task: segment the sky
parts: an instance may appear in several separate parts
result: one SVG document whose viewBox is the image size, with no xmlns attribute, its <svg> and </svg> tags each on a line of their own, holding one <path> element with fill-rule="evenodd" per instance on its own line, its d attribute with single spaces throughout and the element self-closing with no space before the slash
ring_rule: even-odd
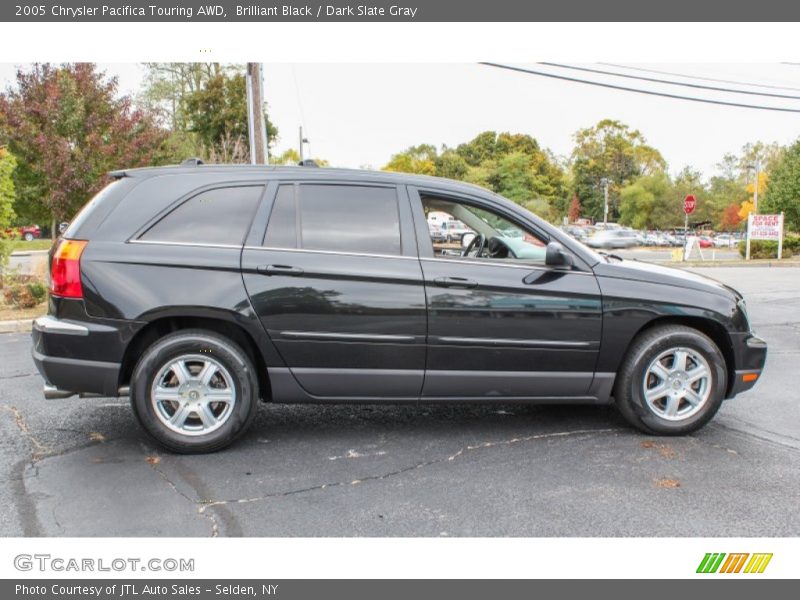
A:
<svg viewBox="0 0 800 600">
<path fill-rule="evenodd" d="M 472 63 L 378 64 L 265 64 L 265 97 L 269 105 L 269 115 L 281 134 L 274 153 L 296 146 L 300 124 L 310 142 L 307 154 L 329 160 L 333 166 L 381 168 L 395 152 L 420 143 L 455 146 L 486 130 L 528 133 L 557 155 L 565 157 L 571 152 L 574 132 L 606 118 L 617 119 L 642 132 L 648 143 L 662 152 L 673 174 L 690 165 L 710 177 L 725 153 L 738 151 L 748 142 L 762 141 L 788 144 L 800 137 L 800 113 L 775 112 L 706 104 L 650 96 L 524 74 Z M 514 65 L 575 77 L 674 94 L 748 104 L 800 108 L 800 64 L 639 64 L 628 61 L 624 66 L 690 76 L 757 84 L 762 87 L 745 86 L 645 72 L 616 66 L 570 63 L 576 66 L 703 85 L 797 96 L 796 100 L 727 93 L 667 85 L 529 64 Z M 100 68 L 118 77 L 122 92 L 137 94 L 144 74 L 139 63 L 100 64 Z M 5 88 L 13 81 L 15 65 L 0 62 L 0 87 Z"/>
</svg>

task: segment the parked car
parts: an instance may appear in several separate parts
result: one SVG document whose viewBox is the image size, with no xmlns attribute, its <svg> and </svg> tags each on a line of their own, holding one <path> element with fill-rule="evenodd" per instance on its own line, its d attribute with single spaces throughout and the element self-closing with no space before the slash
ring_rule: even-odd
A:
<svg viewBox="0 0 800 600">
<path fill-rule="evenodd" d="M 713 243 L 715 247 L 722 248 L 730 248 L 734 247 L 738 240 L 729 234 L 717 234 L 713 239 Z"/>
<path fill-rule="evenodd" d="M 41 228 L 37 225 L 30 225 L 26 226 L 23 226 L 7 229 L 5 233 L 6 237 L 13 238 L 17 237 L 27 241 L 32 241 L 41 237 Z"/>
<path fill-rule="evenodd" d="M 430 224 L 428 226 L 430 235 L 432 242 L 437 243 L 443 243 L 446 241 L 446 237 L 440 228 L 434 225 Z"/>
<path fill-rule="evenodd" d="M 636 234 L 632 231 L 623 229 L 614 228 L 612 229 L 599 230 L 591 236 L 585 240 L 586 244 L 593 248 L 612 249 L 629 248 L 638 245 Z"/>
<path fill-rule="evenodd" d="M 259 402 L 404 403 L 468 401 L 501 402 L 613 403 L 632 425 L 649 434 L 678 435 L 697 430 L 712 418 L 724 400 L 752 387 L 763 370 L 767 344 L 752 332 L 741 293 L 694 273 L 598 254 L 515 203 L 467 183 L 404 174 L 305 167 L 206 166 L 193 164 L 112 172 L 113 181 L 80 212 L 50 252 L 50 311 L 33 324 L 33 359 L 44 380 L 44 397 L 127 396 L 141 425 L 158 443 L 176 452 L 218 451 L 242 435 L 253 421 Z M 448 256 L 435 255 L 425 215 L 432 210 L 446 211 L 475 232 L 460 251 Z M 524 231 L 522 238 L 503 235 L 510 227 Z"/>
<path fill-rule="evenodd" d="M 451 219 L 443 222 L 441 225 L 442 232 L 445 234 L 447 242 L 460 242 L 463 236 L 468 233 L 474 233 L 473 230 L 460 221 L 455 219 Z"/>
</svg>

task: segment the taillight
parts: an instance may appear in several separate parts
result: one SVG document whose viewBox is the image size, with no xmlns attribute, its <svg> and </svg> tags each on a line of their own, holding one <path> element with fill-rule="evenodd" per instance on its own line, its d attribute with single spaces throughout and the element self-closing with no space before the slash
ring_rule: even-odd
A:
<svg viewBox="0 0 800 600">
<path fill-rule="evenodd" d="M 57 245 L 52 258 L 50 278 L 50 293 L 55 296 L 82 299 L 83 295 L 80 268 L 80 258 L 88 242 L 80 240 L 61 239 Z"/>
</svg>

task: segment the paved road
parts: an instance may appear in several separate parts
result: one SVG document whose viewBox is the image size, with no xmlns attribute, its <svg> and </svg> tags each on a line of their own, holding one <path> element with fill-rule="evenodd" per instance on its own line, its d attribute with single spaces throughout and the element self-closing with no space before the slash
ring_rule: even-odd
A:
<svg viewBox="0 0 800 600">
<path fill-rule="evenodd" d="M 800 536 L 800 398 L 794 378 L 800 363 L 800 269 L 728 267 L 701 271 L 738 286 L 746 294 L 755 326 L 771 345 L 766 373 L 755 390 L 725 404 L 714 422 L 696 435 L 667 439 L 641 435 L 629 429 L 610 407 L 445 406 L 429 407 L 351 406 L 264 406 L 251 432 L 234 447 L 214 455 L 183 457 L 159 451 L 140 431 L 125 401 L 117 399 L 43 401 L 40 396 L 41 381 L 30 360 L 28 336 L 0 334 L 0 535 L 114 536 L 118 535 L 229 536 Z"/>
</svg>

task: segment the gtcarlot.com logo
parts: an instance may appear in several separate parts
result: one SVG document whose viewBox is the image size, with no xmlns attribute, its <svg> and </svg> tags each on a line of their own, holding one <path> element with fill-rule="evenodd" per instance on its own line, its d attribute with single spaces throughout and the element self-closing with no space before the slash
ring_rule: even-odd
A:
<svg viewBox="0 0 800 600">
<path fill-rule="evenodd" d="M 14 557 L 14 568 L 19 571 L 60 572 L 132 572 L 145 571 L 168 572 L 191 572 L 195 570 L 195 564 L 194 559 L 177 558 L 151 558 L 147 559 L 130 557 L 124 558 L 74 558 L 54 557 L 49 554 L 20 554 Z"/>
<path fill-rule="evenodd" d="M 773 556 L 773 553 L 755 553 L 751 554 L 747 553 L 706 553 L 704 557 L 697 568 L 696 572 L 706 574 L 711 573 L 728 574 L 741 573 L 758 574 L 763 573 Z"/>
</svg>

